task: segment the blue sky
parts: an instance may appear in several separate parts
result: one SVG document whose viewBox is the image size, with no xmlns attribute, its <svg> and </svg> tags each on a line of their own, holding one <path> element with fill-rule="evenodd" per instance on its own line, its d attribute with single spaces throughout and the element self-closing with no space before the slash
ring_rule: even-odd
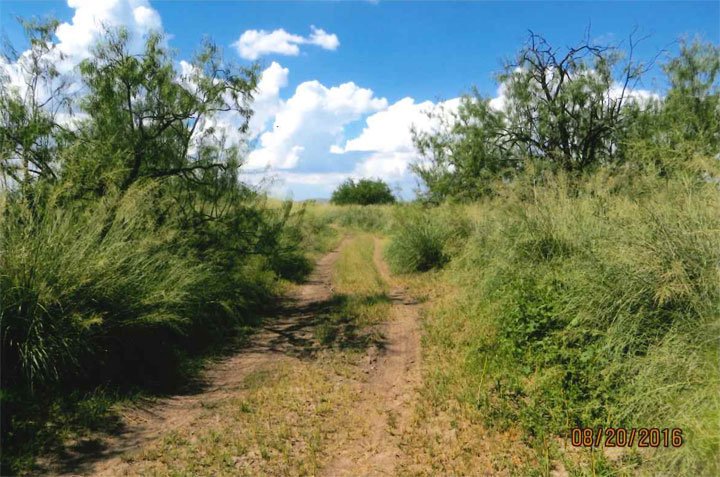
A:
<svg viewBox="0 0 720 477">
<path fill-rule="evenodd" d="M 259 152 L 251 153 L 247 179 L 255 182 L 268 175 L 275 179 L 271 189 L 276 195 L 291 195 L 297 199 L 328 196 L 335 185 L 346 177 L 379 176 L 402 189 L 404 197 L 410 197 L 415 182 L 406 165 L 415 159 L 406 130 L 409 124 L 423 123 L 422 112 L 441 100 L 450 102 L 475 84 L 482 93 L 495 97 L 498 89 L 491 76 L 500 69 L 502 60 L 514 54 L 532 30 L 545 36 L 554 46 L 572 45 L 582 38 L 589 24 L 592 39 L 615 44 L 625 40 L 635 26 L 641 35 L 650 35 L 635 52 L 640 58 L 650 58 L 663 49 L 676 50 L 675 41 L 682 35 L 699 36 L 720 44 L 720 1 L 626 1 L 442 2 L 366 1 L 280 2 L 101 0 L 71 0 L 67 2 L 5 1 L 0 5 L 0 25 L 5 36 L 18 45 L 22 43 L 14 16 L 54 15 L 69 26 L 61 41 L 70 42 L 77 52 L 90 26 L 79 16 L 100 16 L 105 22 L 125 24 L 139 35 L 150 26 L 159 26 L 170 35 L 169 45 L 178 50 L 178 60 L 188 59 L 206 34 L 224 48 L 226 57 L 245 64 L 255 57 L 267 72 L 264 92 L 258 104 L 259 123 L 253 128 Z M 640 87 L 661 94 L 664 84 L 657 68 Z M 255 30 L 255 43 L 246 40 L 244 57 L 236 43 L 244 33 Z"/>
</svg>

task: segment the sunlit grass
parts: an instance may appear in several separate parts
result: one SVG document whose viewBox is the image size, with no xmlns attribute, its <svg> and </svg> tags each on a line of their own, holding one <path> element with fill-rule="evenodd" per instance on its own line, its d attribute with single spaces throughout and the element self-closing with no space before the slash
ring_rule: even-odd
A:
<svg viewBox="0 0 720 477">
<path fill-rule="evenodd" d="M 325 311 L 319 314 L 315 328 L 317 338 L 322 344 L 353 348 L 360 350 L 381 338 L 372 326 L 387 320 L 392 305 L 387 295 L 388 286 L 374 262 L 375 246 L 374 238 L 368 234 L 360 233 L 352 238 L 341 250 L 334 267 L 333 282 L 333 296 L 329 305 Z"/>
<path fill-rule="evenodd" d="M 688 438 L 682 448 L 622 454 L 619 458 L 577 453 L 565 462 L 570 471 L 590 475 L 611 471 L 627 475 L 662 472 L 716 474 L 718 466 L 718 425 L 720 377 L 717 364 L 719 316 L 717 189 L 708 184 L 662 183 L 649 178 L 637 190 L 653 190 L 653 194 L 613 194 L 600 183 L 589 183 L 587 193 L 572 193 L 562 178 L 530 191 L 520 187 L 503 191 L 503 196 L 454 210 L 471 222 L 472 234 L 454 244 L 445 243 L 442 250 L 452 258 L 445 270 L 405 280 L 418 295 L 432 297 L 424 331 L 425 375 L 423 394 L 431 409 L 465 409 L 450 413 L 468 424 L 475 421 L 507 430 L 522 428 L 526 441 L 536 449 L 539 469 L 559 460 L 558 444 L 567 438 L 570 426 L 683 428 Z M 445 206 L 429 210 L 429 222 L 442 223 L 449 212 Z"/>
</svg>

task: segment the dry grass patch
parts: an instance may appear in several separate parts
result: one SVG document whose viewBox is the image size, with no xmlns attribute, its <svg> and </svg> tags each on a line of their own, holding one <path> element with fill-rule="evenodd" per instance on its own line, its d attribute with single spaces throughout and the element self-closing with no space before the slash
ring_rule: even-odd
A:
<svg viewBox="0 0 720 477">
<path fill-rule="evenodd" d="M 229 400 L 205 405 L 205 410 L 190 427 L 167 434 L 159 443 L 140 454 L 127 459 L 121 475 L 177 476 L 182 475 L 249 476 L 272 475 L 315 475 L 332 454 L 332 449 L 347 439 L 350 430 L 359 431 L 363 426 L 350 411 L 353 405 L 353 381 L 347 378 L 358 374 L 352 359 L 342 353 L 331 356 L 324 356 L 315 362 L 288 360 L 271 369 L 256 372 L 247 376 L 242 394 Z"/>
</svg>

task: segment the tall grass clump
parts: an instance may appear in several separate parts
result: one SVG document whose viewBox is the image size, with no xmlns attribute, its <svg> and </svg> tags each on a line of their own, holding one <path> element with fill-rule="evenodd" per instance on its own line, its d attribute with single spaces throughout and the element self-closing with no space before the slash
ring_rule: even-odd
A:
<svg viewBox="0 0 720 477">
<path fill-rule="evenodd" d="M 394 224 L 394 232 L 386 250 L 386 255 L 392 271 L 396 273 L 405 273 L 429 270 L 435 268 L 441 268 L 449 261 L 453 253 L 461 247 L 464 240 L 470 232 L 470 222 L 464 218 L 463 213 L 458 206 L 444 206 L 429 212 L 416 206 L 396 210 Z"/>
<path fill-rule="evenodd" d="M 207 276 L 209 269 L 198 262 L 170 253 L 168 246 L 173 240 L 172 231 L 159 229 L 149 234 L 141 204 L 148 199 L 147 191 L 135 190 L 120 203 L 118 216 L 109 222 L 109 201 L 104 201 L 89 209 L 74 210 L 47 203 L 44 207 L 33 207 L 21 201 L 10 204 L 5 196 L 0 214 L 0 291 L 3 298 L 0 304 L 0 319 L 2 326 L 3 380 L 7 383 L 22 381 L 33 387 L 48 381 L 59 379 L 61 375 L 83 371 L 76 368 L 82 357 L 96 354 L 100 339 L 109 339 L 122 329 L 164 327 L 178 329 L 188 322 L 189 295 Z"/>
</svg>

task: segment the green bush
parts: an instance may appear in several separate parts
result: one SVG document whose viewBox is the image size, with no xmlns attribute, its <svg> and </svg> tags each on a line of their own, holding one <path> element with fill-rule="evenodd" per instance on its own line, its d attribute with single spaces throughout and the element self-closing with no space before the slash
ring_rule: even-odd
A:
<svg viewBox="0 0 720 477">
<path fill-rule="evenodd" d="M 160 230 L 148 235 L 141 205 L 147 198 L 147 191 L 137 191 L 120 203 L 118 217 L 108 225 L 109 202 L 105 201 L 85 210 L 64 209 L 51 204 L 41 207 L 32 207 L 20 201 L 9 202 L 6 195 L 0 214 L 0 319 L 2 331 L 3 384 L 26 383 L 31 386 L 58 379 L 62 374 L 76 372 L 81 357 L 96 353 L 97 340 L 124 327 L 164 327 L 179 329 L 187 320 L 188 293 L 209 273 L 208 267 L 168 252 L 167 244 L 173 238 L 170 231 Z"/>
<path fill-rule="evenodd" d="M 382 180 L 361 179 L 356 182 L 352 179 L 348 179 L 337 188 L 333 193 L 331 199 L 331 203 L 338 205 L 349 205 L 351 204 L 360 205 L 387 204 L 394 203 L 396 200 L 389 186 Z"/>
</svg>

